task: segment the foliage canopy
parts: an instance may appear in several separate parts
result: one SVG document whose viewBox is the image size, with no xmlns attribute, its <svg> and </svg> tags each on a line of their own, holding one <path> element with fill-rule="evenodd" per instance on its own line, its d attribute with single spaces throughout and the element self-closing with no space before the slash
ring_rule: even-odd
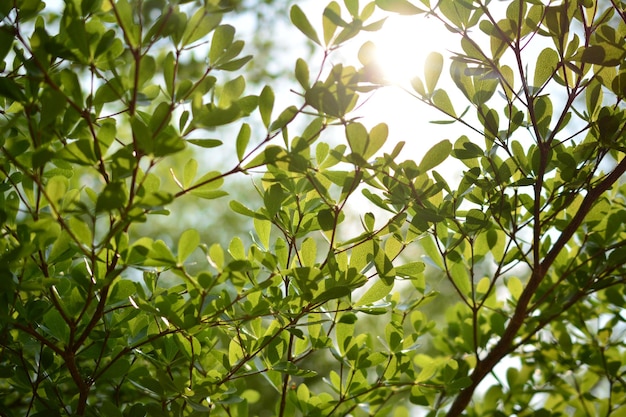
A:
<svg viewBox="0 0 626 417">
<path fill-rule="evenodd" d="M 626 239 L 626 189 L 621 179 L 626 169 L 626 3 L 612 0 L 509 1 L 501 12 L 487 0 L 393 0 L 329 2 L 318 25 L 296 4 L 290 10 L 291 22 L 321 53 L 318 72 L 300 57 L 293 67 L 298 91 L 282 109 L 271 86 L 257 87 L 246 81 L 248 57 L 233 25 L 222 22 L 234 6 L 221 1 L 66 0 L 62 12 L 50 11 L 41 0 L 15 0 L 0 2 L 0 224 L 0 416 L 245 416 L 249 415 L 358 416 L 402 416 L 422 410 L 427 415 L 507 416 L 626 415 L 625 283 Z M 389 130 L 383 122 L 368 129 L 358 118 L 361 104 L 372 90 L 388 87 L 373 58 L 373 43 L 362 45 L 357 65 L 330 62 L 333 52 L 365 31 L 382 30 L 382 12 L 433 18 L 459 37 L 460 47 L 449 60 L 434 52 L 405 93 L 439 110 L 458 138 L 441 140 L 417 160 L 401 158 L 403 142 L 382 153 Z M 227 200 L 225 181 L 239 176 L 253 179 L 255 195 L 245 201 L 230 200 L 229 208 L 253 224 L 252 243 L 233 235 L 228 245 L 203 240 L 202 218 Z M 193 215 L 198 227 L 180 230 L 170 240 L 145 233 L 180 202 L 202 202 L 203 211 Z M 465 165 L 458 184 L 449 182 L 435 170 L 451 158 Z M 222 155 L 232 166 L 206 166 L 201 152 L 190 158 L 189 148 Z M 369 201 L 356 223 L 348 202 Z M 441 85 L 445 67 L 454 83 Z"/>
</svg>

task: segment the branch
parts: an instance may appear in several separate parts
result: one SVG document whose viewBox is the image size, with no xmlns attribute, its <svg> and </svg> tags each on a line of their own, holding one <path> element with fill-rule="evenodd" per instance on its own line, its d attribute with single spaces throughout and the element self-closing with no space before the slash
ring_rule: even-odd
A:
<svg viewBox="0 0 626 417">
<path fill-rule="evenodd" d="M 612 187 L 626 171 L 626 158 L 617 164 L 613 171 L 602 179 L 597 186 L 589 190 L 582 202 L 578 211 L 545 257 L 532 272 L 531 276 L 519 299 L 514 313 L 498 343 L 483 360 L 478 362 L 471 375 L 472 384 L 460 392 L 446 415 L 450 417 L 457 417 L 464 411 L 471 400 L 475 389 L 484 378 L 495 366 L 500 360 L 510 353 L 513 345 L 513 341 L 526 318 L 529 304 L 532 298 L 546 274 L 560 252 L 578 229 L 601 195 Z"/>
</svg>

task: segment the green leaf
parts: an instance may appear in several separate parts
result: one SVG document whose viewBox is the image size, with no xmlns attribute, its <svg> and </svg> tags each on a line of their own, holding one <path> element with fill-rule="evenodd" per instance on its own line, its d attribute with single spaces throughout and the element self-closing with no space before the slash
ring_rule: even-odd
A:
<svg viewBox="0 0 626 417">
<path fill-rule="evenodd" d="M 364 157 L 365 151 L 367 147 L 368 143 L 368 134 L 366 128 L 362 124 L 357 122 L 354 122 L 347 125 L 345 129 L 346 131 L 346 137 L 351 149 L 353 153 Z"/>
<path fill-rule="evenodd" d="M 203 110 L 200 117 L 193 119 L 201 127 L 214 127 L 226 125 L 239 119 L 242 113 L 240 107 L 236 104 L 234 104 L 227 108 L 222 108 L 211 105 L 206 106 Z"/>
<path fill-rule="evenodd" d="M 183 173 L 182 182 L 183 189 L 189 188 L 195 178 L 197 173 L 198 163 L 194 158 L 190 158 L 185 165 L 183 169 Z"/>
<path fill-rule="evenodd" d="M 198 8 L 198 9 L 191 18 L 185 25 L 185 30 L 182 37 L 182 43 L 184 47 L 206 36 L 210 32 L 218 26 L 221 20 L 221 15 L 217 13 L 210 13 L 204 8 Z"/>
<path fill-rule="evenodd" d="M 243 123 L 241 127 L 236 140 L 236 149 L 238 160 L 242 161 L 245 155 L 246 149 L 250 139 L 251 135 L 251 128 L 247 123 Z"/>
<path fill-rule="evenodd" d="M 377 65 L 377 48 L 375 44 L 370 41 L 366 41 L 360 48 L 358 52 L 358 58 L 360 63 L 365 67 L 375 65 Z"/>
<path fill-rule="evenodd" d="M 389 283 L 381 279 L 377 279 L 374 283 L 354 304 L 354 306 L 360 306 L 369 305 L 374 303 L 382 299 L 388 295 L 393 288 L 394 284 L 393 280 Z"/>
<path fill-rule="evenodd" d="M 250 161 L 244 168 L 249 169 L 269 164 L 274 164 L 278 161 L 286 157 L 286 151 L 281 147 L 275 145 L 271 145 L 266 148 L 259 154 Z"/>
<path fill-rule="evenodd" d="M 220 61 L 234 41 L 235 28 L 229 25 L 220 25 L 214 31 L 209 52 L 209 62 L 214 66 L 220 63 Z"/>
<path fill-rule="evenodd" d="M 213 148 L 215 148 L 222 145 L 223 144 L 221 140 L 217 139 L 187 139 L 187 143 L 188 142 L 199 147 L 208 149 Z"/>
<path fill-rule="evenodd" d="M 443 68 L 443 57 L 441 53 L 435 52 L 431 52 L 427 57 L 425 63 L 425 67 L 424 71 L 427 90 L 431 94 L 434 92 Z"/>
<path fill-rule="evenodd" d="M 454 108 L 450 99 L 447 93 L 441 89 L 437 89 L 432 96 L 432 101 L 435 106 L 446 114 L 452 117 L 456 117 L 456 112 L 455 114 Z"/>
<path fill-rule="evenodd" d="M 224 71 L 235 71 L 240 69 L 246 64 L 252 60 L 253 56 L 249 55 L 238 59 L 231 60 L 224 63 L 221 63 L 215 67 Z"/>
<path fill-rule="evenodd" d="M 509 292 L 514 300 L 518 300 L 522 293 L 524 289 L 523 285 L 519 278 L 515 277 L 510 277 L 507 281 L 506 285 Z"/>
<path fill-rule="evenodd" d="M 4 61 L 5 58 L 11 49 L 13 45 L 15 38 L 15 34 L 12 27 L 9 25 L 6 26 L 4 25 L 0 27 L 0 62 Z M 0 19 L 4 18 L 0 14 Z"/>
<path fill-rule="evenodd" d="M 324 303 L 330 300 L 336 299 L 340 298 L 345 297 L 351 294 L 351 289 L 347 286 L 340 285 L 334 286 L 329 288 L 325 290 L 320 294 L 315 297 L 313 301 L 315 303 Z"/>
<path fill-rule="evenodd" d="M 417 262 L 412 262 L 402 265 L 395 267 L 396 272 L 398 276 L 404 277 L 412 279 L 419 277 L 425 269 L 425 265 L 423 262 L 419 262 L 415 261 Z"/>
<path fill-rule="evenodd" d="M 167 266 L 171 267 L 176 265 L 176 260 L 169 247 L 161 240 L 156 240 L 151 246 L 148 254 L 148 258 L 151 258 L 145 263 L 153 266 Z"/>
<path fill-rule="evenodd" d="M 311 267 L 315 266 L 316 261 L 317 257 L 317 244 L 315 239 L 310 238 L 306 238 L 302 243 L 300 251 L 301 253 L 300 257 L 302 262 L 302 266 Z"/>
<path fill-rule="evenodd" d="M 298 58 L 296 62 L 295 69 L 295 74 L 296 78 L 299 83 L 304 89 L 308 89 L 310 86 L 310 82 L 309 78 L 310 76 L 309 72 L 308 65 L 304 59 Z"/>
<path fill-rule="evenodd" d="M 224 252 L 221 245 L 215 243 L 209 248 L 208 259 L 211 265 L 212 266 L 219 271 L 223 270 L 225 260 L 224 256 Z"/>
<path fill-rule="evenodd" d="M 452 24 L 458 28 L 464 28 L 469 21 L 470 11 L 474 6 L 469 3 L 462 0 L 443 0 L 438 3 L 439 10 L 443 13 L 443 15 L 450 20 Z"/>
<path fill-rule="evenodd" d="M 281 208 L 284 197 L 282 186 L 279 184 L 272 184 L 269 188 L 264 194 L 264 203 L 270 217 L 274 217 L 278 212 Z"/>
<path fill-rule="evenodd" d="M 511 67 L 504 65 L 499 70 L 500 74 L 502 78 L 500 82 L 501 82 L 503 88 L 507 98 L 510 102 L 513 98 L 513 95 L 515 91 L 515 80 L 514 73 Z"/>
<path fill-rule="evenodd" d="M 322 209 L 317 214 L 317 219 L 320 226 L 323 231 L 329 231 L 334 229 L 335 225 L 335 217 L 333 211 L 329 209 Z"/>
<path fill-rule="evenodd" d="M 91 228 L 85 222 L 80 219 L 76 217 L 71 217 L 68 221 L 71 230 L 74 237 L 78 238 L 81 243 L 87 246 L 93 244 L 93 236 Z"/>
<path fill-rule="evenodd" d="M 425 13 L 425 11 L 415 6 L 407 0 L 376 0 L 375 2 L 377 6 L 383 10 L 394 12 L 403 15 L 414 15 L 422 13 Z"/>
<path fill-rule="evenodd" d="M 248 217 L 252 217 L 254 218 L 258 217 L 256 213 L 241 203 L 235 200 L 234 200 L 229 203 L 231 210 L 232 210 L 236 213 L 241 214 Z"/>
<path fill-rule="evenodd" d="M 617 66 L 623 61 L 626 54 L 623 49 L 606 43 L 599 45 L 592 45 L 583 49 L 582 48 L 582 53 L 577 54 L 574 58 L 586 63 L 609 66 Z"/>
<path fill-rule="evenodd" d="M 338 25 L 336 17 L 341 15 L 341 9 L 339 5 L 336 1 L 331 1 L 325 9 L 323 13 L 323 27 L 324 39 L 325 45 L 330 46 L 331 41 L 333 38 L 339 25 Z"/>
<path fill-rule="evenodd" d="M 368 160 L 379 150 L 380 150 L 385 143 L 388 137 L 389 130 L 388 125 L 384 123 L 380 123 L 373 127 L 370 131 L 368 138 L 368 142 L 367 147 L 363 155 L 364 159 Z"/>
<path fill-rule="evenodd" d="M 549 129 L 553 113 L 553 107 L 552 102 L 549 95 L 544 95 L 537 98 L 534 103 L 534 122 L 539 132 L 543 138 L 546 138 L 549 132 Z"/>
<path fill-rule="evenodd" d="M 269 125 L 271 120 L 271 115 L 274 104 L 275 99 L 273 90 L 269 86 L 265 86 L 259 96 L 259 111 L 261 115 L 262 120 L 266 128 L 270 126 Z"/>
<path fill-rule="evenodd" d="M 359 1 L 357 0 L 344 0 L 344 4 L 345 4 L 347 9 L 351 16 L 356 17 L 358 17 L 359 11 Z"/>
<path fill-rule="evenodd" d="M 533 85 L 538 88 L 542 87 L 554 74 L 559 60 L 557 52 L 551 48 L 544 48 L 539 54 L 537 58 L 533 82 Z"/>
<path fill-rule="evenodd" d="M 246 354 L 241 345 L 235 338 L 230 340 L 228 351 L 228 361 L 230 365 L 234 367 L 236 364 L 246 356 Z"/>
<path fill-rule="evenodd" d="M 474 84 L 471 78 L 467 73 L 468 69 L 467 63 L 456 60 L 453 60 L 450 67 L 450 74 L 454 82 L 457 87 L 469 100 L 473 100 L 475 93 Z"/>
<path fill-rule="evenodd" d="M 428 150 L 422 159 L 418 167 L 419 171 L 423 173 L 428 171 L 432 169 L 442 163 L 450 154 L 452 149 L 452 145 L 450 141 L 446 139 L 438 143 Z"/>
<path fill-rule="evenodd" d="M 57 309 L 52 309 L 44 315 L 43 320 L 41 327 L 44 332 L 49 334 L 56 339 L 61 342 L 66 343 L 69 336 L 69 328 L 68 324 L 64 321 L 62 316 Z"/>
<path fill-rule="evenodd" d="M 246 260 L 246 255 L 245 248 L 243 242 L 240 238 L 236 236 L 231 241 L 229 245 L 228 251 L 231 256 L 236 260 Z"/>
<path fill-rule="evenodd" d="M 294 117 L 298 114 L 298 108 L 294 106 L 290 106 L 283 111 L 274 122 L 272 122 L 269 128 L 270 131 L 274 131 L 276 130 L 283 129 L 288 123 L 292 121 Z"/>
<path fill-rule="evenodd" d="M 51 204 L 56 205 L 65 195 L 69 186 L 69 182 L 68 179 L 62 176 L 54 176 L 48 180 L 48 182 L 45 187 L 47 196 Z"/>
<path fill-rule="evenodd" d="M 487 72 L 487 73 L 480 75 L 474 77 L 474 81 L 475 91 L 471 101 L 475 104 L 480 105 L 486 103 L 494 94 L 499 84 L 499 78 L 491 72 Z"/>
<path fill-rule="evenodd" d="M 108 183 L 98 196 L 96 204 L 96 211 L 111 211 L 123 208 L 127 202 L 128 198 L 125 183 L 118 181 Z"/>
<path fill-rule="evenodd" d="M 261 244 L 265 248 L 270 248 L 270 242 L 272 222 L 256 217 L 254 212 L 253 212 L 244 206 L 239 206 L 246 212 L 249 217 L 254 217 L 253 222 L 255 231 L 258 237 Z M 231 202 L 231 208 L 233 203 Z M 238 210 L 237 212 L 241 214 Z"/>
<path fill-rule="evenodd" d="M 178 250 L 177 259 L 179 264 L 182 264 L 200 244 L 200 236 L 197 230 L 193 229 L 189 229 L 184 232 L 181 235 L 178 242 Z"/>
<path fill-rule="evenodd" d="M 190 189 L 190 194 L 207 199 L 215 199 L 227 195 L 228 193 L 219 189 L 222 185 L 224 181 L 223 175 L 217 171 L 212 171 L 205 174 L 192 185 Z"/>
<path fill-rule="evenodd" d="M 218 107 L 227 108 L 233 105 L 242 95 L 245 90 L 246 84 L 245 80 L 243 76 L 239 76 L 235 78 L 226 82 L 223 86 L 219 98 L 218 103 Z"/>
<path fill-rule="evenodd" d="M 411 85 L 414 91 L 418 93 L 422 97 L 426 96 L 426 90 L 424 86 L 423 82 L 419 77 L 415 77 L 411 79 Z"/>
<path fill-rule="evenodd" d="M 317 290 L 319 281 L 322 279 L 323 275 L 321 271 L 317 268 L 313 267 L 298 267 L 288 271 L 293 275 L 293 276 L 298 288 L 301 292 L 305 294 L 309 294 L 309 298 L 311 296 L 313 291 Z M 280 263 L 284 265 L 284 261 Z M 279 252 L 275 250 L 278 253 Z"/>
<path fill-rule="evenodd" d="M 475 209 L 470 209 L 466 215 L 466 225 L 469 230 L 476 230 L 485 227 L 488 223 L 488 219 L 486 215 L 481 210 Z"/>
<path fill-rule="evenodd" d="M 302 10 L 297 5 L 293 5 L 290 10 L 290 18 L 293 24 L 306 36 L 311 40 L 317 44 L 321 46 L 321 43 L 317 34 L 315 30 L 310 23 L 308 19 Z"/>
</svg>

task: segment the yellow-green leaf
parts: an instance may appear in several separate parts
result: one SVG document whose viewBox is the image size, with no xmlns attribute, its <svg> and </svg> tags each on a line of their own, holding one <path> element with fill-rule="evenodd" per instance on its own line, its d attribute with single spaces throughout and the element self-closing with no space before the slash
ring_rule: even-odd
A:
<svg viewBox="0 0 626 417">
<path fill-rule="evenodd" d="M 354 303 L 354 306 L 359 306 L 368 305 L 380 300 L 389 294 L 393 288 L 394 282 L 392 281 L 388 283 L 381 279 L 377 279 L 375 283 L 360 297 L 358 301 Z"/>
<path fill-rule="evenodd" d="M 179 264 L 182 264 L 191 254 L 198 246 L 200 242 L 200 236 L 197 230 L 193 229 L 189 229 L 184 232 L 181 235 L 178 242 L 178 250 L 177 259 Z"/>
<path fill-rule="evenodd" d="M 426 59 L 424 71 L 426 86 L 429 93 L 433 93 L 435 89 L 443 68 L 443 57 L 441 53 L 435 52 L 431 52 Z"/>
<path fill-rule="evenodd" d="M 315 30 L 302 10 L 297 5 L 293 5 L 290 11 L 290 17 L 293 24 L 306 36 L 311 40 L 317 44 L 321 45 L 319 38 Z"/>
</svg>

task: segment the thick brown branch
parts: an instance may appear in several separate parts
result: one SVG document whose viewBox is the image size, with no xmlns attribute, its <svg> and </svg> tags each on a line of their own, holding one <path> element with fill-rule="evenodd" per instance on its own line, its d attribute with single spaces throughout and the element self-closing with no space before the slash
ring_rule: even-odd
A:
<svg viewBox="0 0 626 417">
<path fill-rule="evenodd" d="M 463 390 L 455 399 L 448 412 L 447 417 L 459 416 L 465 409 L 469 403 L 477 386 L 499 361 L 511 352 L 514 339 L 526 319 L 529 303 L 552 264 L 582 223 L 599 198 L 616 183 L 626 171 L 626 159 L 623 159 L 611 173 L 606 176 L 593 188 L 588 191 L 581 204 L 578 211 L 545 257 L 533 271 L 527 284 L 518 301 L 515 311 L 502 336 L 496 345 L 483 360 L 478 362 L 471 376 L 472 384 Z"/>
</svg>

